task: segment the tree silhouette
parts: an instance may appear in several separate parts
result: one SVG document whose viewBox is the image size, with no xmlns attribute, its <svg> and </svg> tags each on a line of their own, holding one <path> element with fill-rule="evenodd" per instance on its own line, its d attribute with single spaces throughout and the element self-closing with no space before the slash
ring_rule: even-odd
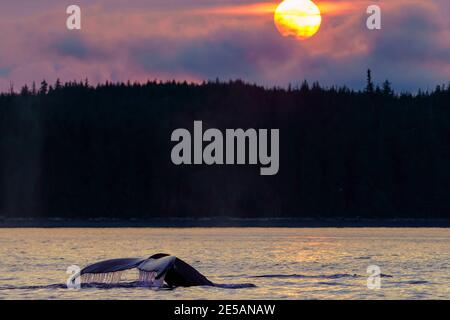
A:
<svg viewBox="0 0 450 320">
<path fill-rule="evenodd" d="M 33 80 L 31 94 L 34 95 L 36 95 L 37 91 L 36 88 L 36 84 Z"/>
<path fill-rule="evenodd" d="M 394 93 L 391 87 L 391 83 L 387 80 L 386 79 L 383 83 L 382 88 L 382 93 L 387 96 L 389 96 L 393 94 Z"/>
<path fill-rule="evenodd" d="M 27 85 L 25 84 L 22 88 L 20 93 L 22 96 L 26 96 L 30 94 L 30 91 Z"/>
<path fill-rule="evenodd" d="M 48 84 L 44 79 L 41 83 L 41 85 L 39 90 L 39 94 L 43 95 L 47 94 L 48 90 Z"/>
<path fill-rule="evenodd" d="M 372 76 L 371 71 L 369 68 L 367 71 L 367 79 L 366 92 L 369 93 L 373 93 L 374 91 L 374 85 L 372 81 Z"/>
<path fill-rule="evenodd" d="M 324 88 L 317 83 L 293 85 L 289 91 L 282 88 L 266 88 L 240 81 L 221 82 L 217 79 L 200 84 L 152 81 L 144 83 L 105 83 L 92 86 L 86 81 L 56 82 L 52 89 L 43 80 L 37 93 L 33 83 L 31 91 L 24 85 L 20 95 L 12 92 L 0 95 L 0 216 L 29 217 L 102 217 L 119 218 L 168 216 L 181 217 L 227 216 L 244 217 L 433 217 L 450 218 L 450 141 L 450 88 L 445 86 L 416 94 L 394 93 L 388 80 L 376 89 L 369 70 L 366 88 L 362 92 L 343 87 Z M 170 140 L 171 133 L 178 128 L 192 130 L 194 120 L 202 120 L 205 128 L 275 128 L 280 129 L 280 170 L 277 176 L 260 177 L 259 166 L 176 166 L 169 160 L 173 144 Z"/>
<path fill-rule="evenodd" d="M 60 79 L 58 78 L 55 83 L 55 90 L 60 90 L 62 87 Z"/>
</svg>

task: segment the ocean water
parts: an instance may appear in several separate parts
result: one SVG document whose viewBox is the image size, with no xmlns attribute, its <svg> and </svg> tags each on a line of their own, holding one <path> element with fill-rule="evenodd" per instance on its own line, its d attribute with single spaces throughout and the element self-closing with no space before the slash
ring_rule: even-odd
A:
<svg viewBox="0 0 450 320">
<path fill-rule="evenodd" d="M 450 299 L 450 229 L 386 229 L 382 228 L 342 229 L 325 228 L 311 229 L 265 228 L 215 228 L 171 229 L 145 228 L 87 229 L 0 229 L 0 299 L 7 299 Z M 66 273 L 68 267 L 74 265 L 82 267 L 102 259 L 148 256 L 160 252 L 170 253 L 179 257 L 192 265 L 214 282 L 228 285 L 224 287 L 203 287 L 163 289 L 123 286 L 100 286 L 71 290 L 66 288 L 65 283 L 70 275 Z M 368 266 L 378 266 L 381 272 L 379 289 L 368 289 Z M 369 284 L 376 284 L 376 279 L 369 279 Z"/>
</svg>

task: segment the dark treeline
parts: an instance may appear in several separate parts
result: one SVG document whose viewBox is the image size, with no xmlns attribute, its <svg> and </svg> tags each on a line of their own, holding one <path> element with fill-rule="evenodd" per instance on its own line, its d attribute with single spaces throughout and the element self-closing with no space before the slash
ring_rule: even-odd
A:
<svg viewBox="0 0 450 320">
<path fill-rule="evenodd" d="M 199 84 L 154 81 L 143 84 L 103 84 L 92 87 L 87 81 L 50 84 L 45 82 L 0 95 L 0 217 L 108 217 L 112 218 L 233 216 L 238 217 L 445 217 L 450 218 L 450 86 L 441 86 L 430 92 L 395 94 L 388 81 L 379 87 L 373 84 L 369 74 L 366 90 L 356 91 L 345 88 L 322 88 L 317 83 L 285 88 L 265 88 L 240 81 L 223 82 L 215 81 Z M 202 120 L 205 128 L 280 128 L 280 170 L 277 176 L 259 176 L 259 166 L 174 166 L 169 158 L 174 144 L 170 141 L 171 132 L 178 127 L 192 130 L 193 120 Z"/>
</svg>

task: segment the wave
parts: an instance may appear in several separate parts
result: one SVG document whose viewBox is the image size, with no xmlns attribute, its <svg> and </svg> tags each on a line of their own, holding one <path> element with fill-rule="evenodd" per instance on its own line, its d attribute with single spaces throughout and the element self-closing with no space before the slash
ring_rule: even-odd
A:
<svg viewBox="0 0 450 320">
<path fill-rule="evenodd" d="M 91 283 L 81 284 L 81 289 L 87 289 L 91 288 L 96 289 L 106 289 L 127 288 L 141 288 L 156 289 L 171 290 L 174 288 L 168 287 L 163 287 L 159 288 L 153 287 L 149 287 L 147 283 L 141 282 L 125 282 L 123 283 L 116 283 L 112 284 L 100 283 Z M 0 286 L 0 290 L 33 290 L 68 289 L 66 284 L 52 284 L 50 285 L 23 286 Z"/>
<path fill-rule="evenodd" d="M 423 284 L 427 284 L 430 282 L 423 280 L 412 280 L 408 281 L 402 281 L 392 282 L 389 284 L 399 284 L 399 285 L 403 284 L 418 285 Z"/>
<path fill-rule="evenodd" d="M 215 287 L 227 289 L 240 289 L 249 288 L 253 288 L 257 287 L 256 285 L 249 283 L 244 283 L 240 284 L 214 284 Z"/>
<path fill-rule="evenodd" d="M 324 275 L 326 274 L 318 275 L 314 275 L 292 274 L 272 274 L 262 275 L 248 276 L 248 278 L 294 278 L 315 279 L 330 279 L 351 278 L 367 278 L 367 276 L 360 275 L 356 274 L 349 274 L 346 273 L 342 274 L 336 274 Z M 381 274 L 380 277 L 385 278 L 391 278 L 394 276 L 386 274 Z"/>
<path fill-rule="evenodd" d="M 307 278 L 316 279 L 329 279 L 348 278 L 355 278 L 362 277 L 362 276 L 355 274 L 343 274 L 321 275 L 313 275 L 293 274 L 266 274 L 268 275 L 263 275 L 249 276 L 249 278 L 302 278 L 309 279 Z"/>
<path fill-rule="evenodd" d="M 136 282 L 127 282 L 110 284 L 102 283 L 91 283 L 81 284 L 81 289 L 101 289 L 134 288 L 142 288 L 160 290 L 173 290 L 177 288 L 165 286 L 161 287 L 149 287 L 146 282 Z M 52 284 L 50 285 L 45 285 L 23 286 L 14 286 L 10 285 L 0 286 L 0 291 L 3 290 L 42 290 L 63 289 L 67 289 L 67 285 L 63 284 Z M 227 289 L 235 289 L 252 288 L 257 286 L 250 283 L 243 283 L 241 284 L 214 284 L 214 287 L 222 288 Z"/>
<path fill-rule="evenodd" d="M 3 290 L 33 290 L 52 289 L 67 289 L 67 286 L 63 284 L 52 284 L 50 285 L 38 285 L 24 286 L 20 286 L 6 285 L 0 286 L 0 291 Z"/>
<path fill-rule="evenodd" d="M 332 282 L 322 281 L 324 282 L 320 282 L 316 283 L 319 285 L 334 286 L 341 286 L 348 287 L 355 286 L 347 283 L 340 283 Z"/>
</svg>

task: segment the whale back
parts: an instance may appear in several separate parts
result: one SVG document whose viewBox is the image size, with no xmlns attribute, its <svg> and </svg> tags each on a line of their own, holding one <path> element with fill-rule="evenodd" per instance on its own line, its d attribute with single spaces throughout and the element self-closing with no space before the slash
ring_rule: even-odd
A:
<svg viewBox="0 0 450 320">
<path fill-rule="evenodd" d="M 166 274 L 165 278 L 165 282 L 170 286 L 179 286 L 183 287 L 198 286 L 211 286 L 215 285 L 202 274 L 194 268 L 179 258 L 175 258 L 175 260 L 172 269 Z"/>
</svg>

